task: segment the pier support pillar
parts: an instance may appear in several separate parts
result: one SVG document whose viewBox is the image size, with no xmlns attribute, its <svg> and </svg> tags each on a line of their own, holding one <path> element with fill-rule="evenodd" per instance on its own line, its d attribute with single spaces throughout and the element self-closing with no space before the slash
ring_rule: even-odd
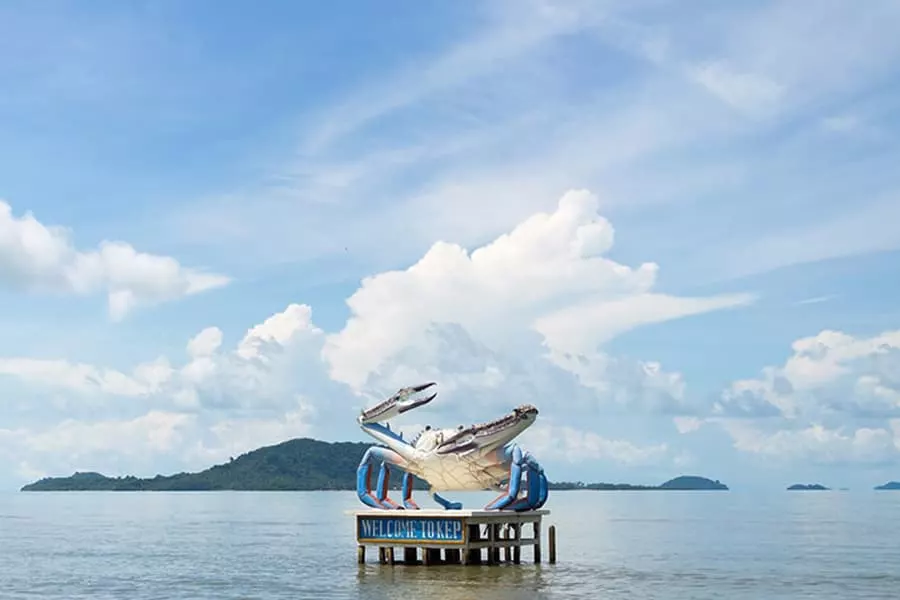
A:
<svg viewBox="0 0 900 600">
<path fill-rule="evenodd" d="M 548 529 L 549 562 L 552 564 L 556 563 L 556 529 L 555 525 L 551 525 Z"/>
</svg>

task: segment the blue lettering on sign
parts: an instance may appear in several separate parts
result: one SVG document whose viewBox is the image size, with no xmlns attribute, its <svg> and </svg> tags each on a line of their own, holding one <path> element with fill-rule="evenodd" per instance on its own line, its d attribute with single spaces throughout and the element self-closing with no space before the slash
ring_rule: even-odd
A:
<svg viewBox="0 0 900 600">
<path fill-rule="evenodd" d="M 464 542 L 462 519 L 387 518 L 381 517 L 359 517 L 358 522 L 358 539 L 365 540 L 427 541 L 438 542 Z"/>
</svg>

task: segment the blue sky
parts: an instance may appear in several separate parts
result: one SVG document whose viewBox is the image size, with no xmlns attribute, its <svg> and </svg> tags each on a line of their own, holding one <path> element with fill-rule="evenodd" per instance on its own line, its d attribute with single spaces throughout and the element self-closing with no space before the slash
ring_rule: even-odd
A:
<svg viewBox="0 0 900 600">
<path fill-rule="evenodd" d="M 202 467 L 240 452 L 300 435 L 363 440 L 353 421 L 361 406 L 423 377 L 441 382 L 439 401 L 393 425 L 408 427 L 489 419 L 526 400 L 542 408 L 541 424 L 522 437 L 556 479 L 659 481 L 683 472 L 715 476 L 735 486 L 781 486 L 801 479 L 866 488 L 900 476 L 900 285 L 900 173 L 897 5 L 892 2 L 822 2 L 815 11 L 789 2 L 701 3 L 508 1 L 404 2 L 387 15 L 381 5 L 345 1 L 316 6 L 276 1 L 256 9 L 237 2 L 0 3 L 0 394 L 0 486 L 14 487 L 37 476 L 83 470 L 144 474 Z"/>
</svg>

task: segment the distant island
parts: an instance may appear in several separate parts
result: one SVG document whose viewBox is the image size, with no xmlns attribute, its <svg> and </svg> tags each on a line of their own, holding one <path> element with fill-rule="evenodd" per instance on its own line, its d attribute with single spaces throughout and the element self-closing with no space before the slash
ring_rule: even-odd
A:
<svg viewBox="0 0 900 600">
<path fill-rule="evenodd" d="M 360 442 L 328 442 L 307 438 L 298 438 L 248 452 L 238 457 L 196 473 L 182 473 L 143 478 L 133 476 L 111 477 L 95 472 L 77 472 L 67 477 L 47 477 L 23 486 L 20 491 L 218 491 L 227 490 L 250 491 L 289 491 L 356 490 L 356 467 L 371 444 Z M 657 486 L 623 484 L 568 482 L 552 482 L 549 487 L 553 490 L 728 490 L 727 486 L 717 481 L 695 476 L 680 476 Z M 417 478 L 413 488 L 420 490 L 427 489 L 427 484 Z M 396 490 L 399 485 L 399 477 L 394 473 L 391 487 Z"/>
<path fill-rule="evenodd" d="M 817 484 L 796 484 L 792 485 L 787 488 L 788 491 L 828 491 L 831 489 L 820 484 L 816 483 Z"/>
<path fill-rule="evenodd" d="M 891 481 L 883 485 L 873 488 L 876 490 L 885 490 L 900 491 L 900 482 L 896 481 Z"/>
<path fill-rule="evenodd" d="M 634 490 L 670 490 L 674 491 L 701 490 L 729 490 L 727 486 L 719 481 L 697 476 L 679 476 L 658 486 L 637 485 L 617 483 L 618 484 L 606 483 L 559 482 L 551 484 L 551 489 L 560 490 L 588 490 L 611 491 Z"/>
</svg>

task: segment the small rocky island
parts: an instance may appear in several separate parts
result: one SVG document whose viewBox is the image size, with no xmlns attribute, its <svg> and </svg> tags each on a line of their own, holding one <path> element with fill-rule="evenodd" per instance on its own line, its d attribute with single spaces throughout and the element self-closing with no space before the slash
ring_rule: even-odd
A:
<svg viewBox="0 0 900 600">
<path fill-rule="evenodd" d="M 873 489 L 878 490 L 885 490 L 900 491 L 900 482 L 896 481 L 891 481 L 883 485 L 877 486 Z"/>
<path fill-rule="evenodd" d="M 813 484 L 793 484 L 786 489 L 789 491 L 828 491 L 831 489 L 818 483 Z"/>
</svg>

